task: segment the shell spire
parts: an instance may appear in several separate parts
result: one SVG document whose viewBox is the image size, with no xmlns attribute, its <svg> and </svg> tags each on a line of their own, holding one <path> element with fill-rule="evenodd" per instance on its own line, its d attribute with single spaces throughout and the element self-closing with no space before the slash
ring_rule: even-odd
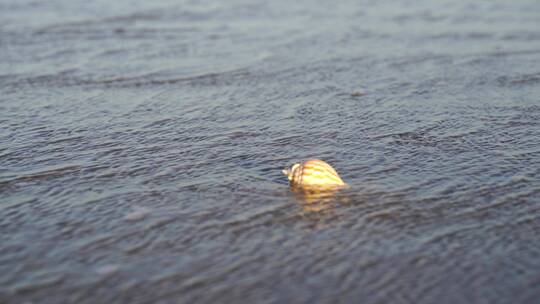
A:
<svg viewBox="0 0 540 304">
<path fill-rule="evenodd" d="M 334 168 L 324 161 L 317 159 L 310 159 L 293 165 L 289 168 L 287 168 L 282 171 L 284 175 L 286 175 L 292 187 L 307 189 L 330 189 L 347 187 L 347 185 L 340 177 Z"/>
</svg>

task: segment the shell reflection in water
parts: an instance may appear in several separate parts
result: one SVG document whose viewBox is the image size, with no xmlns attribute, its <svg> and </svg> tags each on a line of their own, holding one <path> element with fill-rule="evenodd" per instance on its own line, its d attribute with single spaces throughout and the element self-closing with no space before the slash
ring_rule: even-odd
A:
<svg viewBox="0 0 540 304">
<path fill-rule="evenodd" d="M 337 203 L 339 203 L 339 196 L 337 195 L 340 189 L 330 190 L 316 190 L 294 189 L 293 187 L 293 192 L 296 199 L 299 203 L 303 210 L 309 212 L 318 212 L 334 208 Z"/>
</svg>

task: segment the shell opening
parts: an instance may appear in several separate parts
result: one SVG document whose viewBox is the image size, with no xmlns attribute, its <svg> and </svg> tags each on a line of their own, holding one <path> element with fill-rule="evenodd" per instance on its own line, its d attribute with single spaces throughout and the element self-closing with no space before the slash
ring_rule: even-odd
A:
<svg viewBox="0 0 540 304">
<path fill-rule="evenodd" d="M 291 170 L 287 168 L 285 169 L 283 169 L 282 172 L 285 176 L 289 177 L 290 173 Z"/>
<path fill-rule="evenodd" d="M 292 165 L 290 168 L 286 168 L 282 170 L 282 173 L 287 177 L 289 181 L 292 181 L 294 177 L 295 171 L 295 170 L 301 165 L 297 163 L 297 164 Z"/>
</svg>

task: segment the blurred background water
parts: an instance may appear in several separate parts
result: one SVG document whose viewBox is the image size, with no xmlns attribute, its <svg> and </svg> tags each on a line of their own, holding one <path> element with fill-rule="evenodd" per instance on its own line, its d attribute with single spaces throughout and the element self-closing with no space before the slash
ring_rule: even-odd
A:
<svg viewBox="0 0 540 304">
<path fill-rule="evenodd" d="M 536 303 L 540 293 L 540 1 L 527 1 L 313 1 L 13 1 L 0 0 L 0 303 L 435 303 Z M 330 162 L 352 187 L 332 197 L 315 201 L 293 195 L 281 173 L 282 167 L 313 156 Z"/>
</svg>

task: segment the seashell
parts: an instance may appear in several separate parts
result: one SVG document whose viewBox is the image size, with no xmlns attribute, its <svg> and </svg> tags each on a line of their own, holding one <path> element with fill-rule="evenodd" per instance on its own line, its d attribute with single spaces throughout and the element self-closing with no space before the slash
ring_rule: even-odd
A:
<svg viewBox="0 0 540 304">
<path fill-rule="evenodd" d="M 291 186 L 295 188 L 310 189 L 334 189 L 347 187 L 347 185 L 340 177 L 334 168 L 324 161 L 316 159 L 311 159 L 295 164 L 290 168 L 282 171 L 288 178 Z"/>
</svg>

